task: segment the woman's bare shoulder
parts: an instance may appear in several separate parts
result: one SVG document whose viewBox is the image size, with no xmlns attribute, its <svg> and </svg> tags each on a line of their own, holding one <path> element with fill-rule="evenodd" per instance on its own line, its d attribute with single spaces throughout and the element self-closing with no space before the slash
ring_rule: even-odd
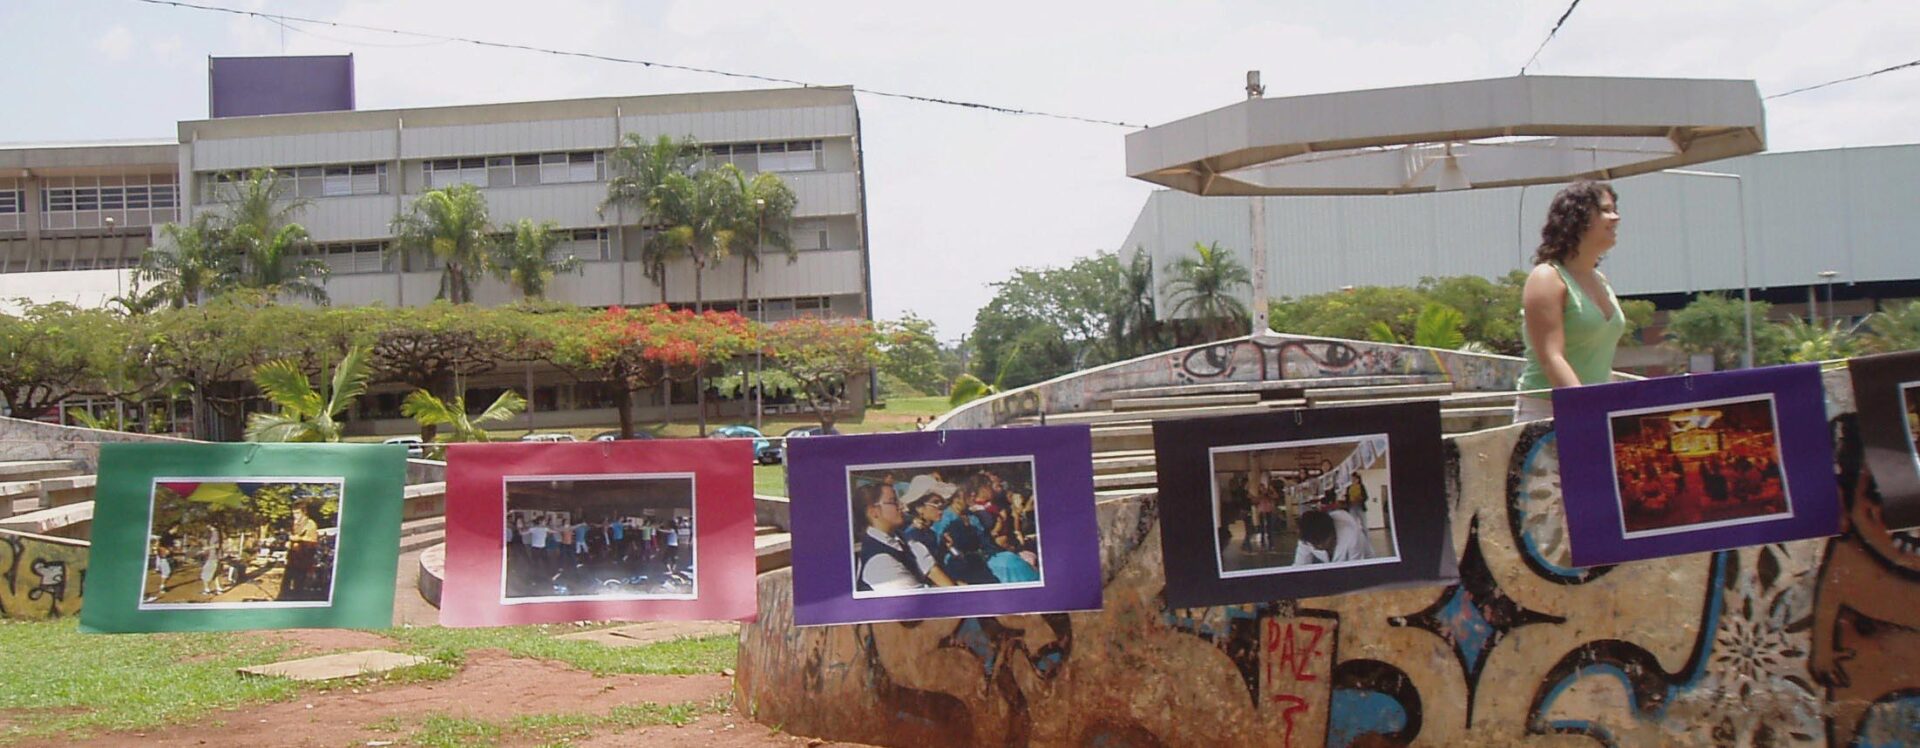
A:
<svg viewBox="0 0 1920 748">
<path fill-rule="evenodd" d="M 1534 266 L 1527 276 L 1524 286 L 1526 290 L 1564 290 L 1566 286 L 1564 279 L 1556 269 L 1547 263 L 1541 263 Z"/>
</svg>

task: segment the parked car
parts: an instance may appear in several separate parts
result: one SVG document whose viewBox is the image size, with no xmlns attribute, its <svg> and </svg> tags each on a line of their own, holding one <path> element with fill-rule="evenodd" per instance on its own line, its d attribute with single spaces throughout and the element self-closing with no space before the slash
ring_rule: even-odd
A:
<svg viewBox="0 0 1920 748">
<path fill-rule="evenodd" d="M 839 435 L 838 431 L 830 427 L 815 426 L 813 427 L 796 427 L 788 430 L 782 435 L 789 439 L 801 437 L 828 435 Z"/>
<path fill-rule="evenodd" d="M 422 440 L 419 436 L 402 436 L 385 439 L 383 444 L 402 444 L 407 445 L 407 453 L 410 458 L 421 458 L 425 456 L 425 447 Z"/>
<path fill-rule="evenodd" d="M 589 441 L 600 442 L 609 442 L 619 440 L 619 430 L 608 430 L 596 434 L 591 437 Z M 640 430 L 636 430 L 630 439 L 637 440 L 645 440 L 654 439 L 655 437 L 651 432 Z"/>
<path fill-rule="evenodd" d="M 577 438 L 570 434 L 566 433 L 541 433 L 539 434 L 528 434 L 521 437 L 521 441 L 532 442 L 577 442 Z"/>
<path fill-rule="evenodd" d="M 710 432 L 710 438 L 750 438 L 754 440 L 754 454 L 756 463 L 768 465 L 782 463 L 784 456 L 784 449 L 766 438 L 764 434 L 751 426 L 740 424 L 719 427 Z"/>
</svg>

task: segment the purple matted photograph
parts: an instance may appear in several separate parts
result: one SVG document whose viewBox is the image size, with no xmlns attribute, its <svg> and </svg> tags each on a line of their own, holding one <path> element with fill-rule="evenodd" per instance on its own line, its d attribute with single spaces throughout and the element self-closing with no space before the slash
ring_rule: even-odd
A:
<svg viewBox="0 0 1920 748">
<path fill-rule="evenodd" d="M 794 613 L 797 626 L 1092 610 L 1102 606 L 1097 530 L 1094 517 L 1090 431 L 1085 425 L 824 437 L 793 441 L 788 455 L 792 526 Z"/>
<path fill-rule="evenodd" d="M 1554 391 L 1555 421 L 1573 563 L 1582 567 L 1830 536 L 1838 533 L 1839 502 L 1832 471 L 1832 447 L 1818 365 L 1808 364 L 1614 383 Z"/>
</svg>

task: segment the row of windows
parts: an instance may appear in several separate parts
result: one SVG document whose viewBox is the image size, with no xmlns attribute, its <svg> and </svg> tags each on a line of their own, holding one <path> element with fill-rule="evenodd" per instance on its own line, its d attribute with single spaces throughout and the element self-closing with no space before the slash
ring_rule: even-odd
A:
<svg viewBox="0 0 1920 748">
<path fill-rule="evenodd" d="M 429 160 L 424 165 L 428 188 L 441 188 L 463 183 L 483 187 L 504 187 L 601 181 L 605 172 L 605 154 L 594 150 L 566 153 L 553 153 Z"/>
<path fill-rule="evenodd" d="M 386 272 L 391 269 L 383 242 L 357 242 L 353 243 L 325 244 L 315 246 L 311 253 L 321 259 L 333 274 L 354 274 Z"/>
<path fill-rule="evenodd" d="M 43 209 L 50 212 L 62 212 L 108 210 L 137 210 L 153 208 L 168 209 L 176 207 L 176 187 L 171 184 L 81 187 L 42 189 Z M 0 196 L 0 213 L 19 211 L 19 199 L 16 191 L 13 203 L 16 210 L 5 210 L 6 200 Z"/>
<path fill-rule="evenodd" d="M 25 208 L 23 190 L 0 190 L 0 214 L 14 214 L 24 212 Z"/>
<path fill-rule="evenodd" d="M 340 196 L 388 194 L 387 164 L 382 163 L 297 167 L 273 170 L 285 184 L 285 196 L 292 198 L 314 198 Z M 209 174 L 203 183 L 205 187 L 203 194 L 209 202 L 233 198 L 231 185 L 247 178 L 248 173 L 229 171 Z"/>
<path fill-rule="evenodd" d="M 713 167 L 728 162 L 747 172 L 792 172 L 817 171 L 823 169 L 821 140 L 806 140 L 770 143 L 717 144 L 706 146 L 707 155 L 706 162 Z"/>
</svg>

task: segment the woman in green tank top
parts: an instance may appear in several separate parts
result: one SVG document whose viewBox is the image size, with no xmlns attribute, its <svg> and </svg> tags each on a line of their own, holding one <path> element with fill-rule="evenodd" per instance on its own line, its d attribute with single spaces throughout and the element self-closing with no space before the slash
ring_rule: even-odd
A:
<svg viewBox="0 0 1920 748">
<path fill-rule="evenodd" d="M 1605 182 L 1582 181 L 1566 187 L 1552 200 L 1535 257 L 1536 264 L 1523 287 L 1522 311 L 1526 364 L 1517 386 L 1522 391 L 1608 382 L 1617 345 L 1626 325 L 1610 285 L 1597 268 L 1602 257 L 1615 245 L 1620 218 L 1613 188 Z M 1553 417 L 1550 396 L 1544 393 L 1516 398 L 1516 422 Z"/>
</svg>

